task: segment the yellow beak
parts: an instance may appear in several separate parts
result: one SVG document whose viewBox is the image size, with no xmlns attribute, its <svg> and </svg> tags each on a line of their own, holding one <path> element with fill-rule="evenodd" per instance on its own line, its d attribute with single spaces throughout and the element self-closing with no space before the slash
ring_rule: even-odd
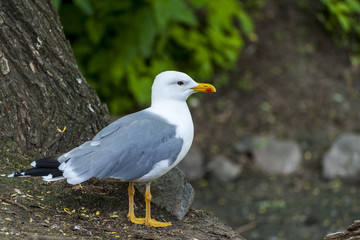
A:
<svg viewBox="0 0 360 240">
<path fill-rule="evenodd" d="M 200 84 L 196 87 L 191 88 L 195 91 L 200 92 L 216 92 L 216 90 L 214 86 L 210 84 L 206 83 L 197 83 Z"/>
</svg>

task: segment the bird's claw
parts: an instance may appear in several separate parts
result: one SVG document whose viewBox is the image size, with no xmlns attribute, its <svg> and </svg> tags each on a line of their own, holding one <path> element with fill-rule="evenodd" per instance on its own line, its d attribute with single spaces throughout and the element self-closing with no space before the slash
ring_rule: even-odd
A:
<svg viewBox="0 0 360 240">
<path fill-rule="evenodd" d="M 136 224 L 144 224 L 148 226 L 157 227 L 166 227 L 172 225 L 171 222 L 160 222 L 154 219 L 150 219 L 148 220 L 145 218 L 137 218 L 134 216 L 130 216 L 128 215 L 129 220 L 133 223 Z"/>
<path fill-rule="evenodd" d="M 151 219 L 147 221 L 146 220 L 145 218 L 145 225 L 148 225 L 154 227 L 166 227 L 172 225 L 171 222 L 160 222 L 154 219 Z"/>
<path fill-rule="evenodd" d="M 137 218 L 134 216 L 128 216 L 130 221 L 135 224 L 144 224 L 145 222 L 145 218 Z"/>
</svg>

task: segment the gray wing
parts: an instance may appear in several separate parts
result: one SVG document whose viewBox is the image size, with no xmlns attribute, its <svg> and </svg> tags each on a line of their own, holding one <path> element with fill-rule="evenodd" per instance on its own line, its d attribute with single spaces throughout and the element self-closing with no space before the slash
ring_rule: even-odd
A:
<svg viewBox="0 0 360 240">
<path fill-rule="evenodd" d="M 125 116 L 109 125 L 97 134 L 93 139 L 63 155 L 58 160 L 62 163 L 59 169 L 63 171 L 63 175 L 67 178 L 69 183 L 76 184 L 85 181 L 91 177 L 104 178 L 111 177 L 126 180 L 131 180 L 140 178 L 150 172 L 155 164 L 162 160 L 169 159 L 169 165 L 173 164 L 182 148 L 183 140 L 176 137 L 176 126 L 169 124 L 162 117 L 146 112 L 142 111 L 137 113 Z"/>
</svg>

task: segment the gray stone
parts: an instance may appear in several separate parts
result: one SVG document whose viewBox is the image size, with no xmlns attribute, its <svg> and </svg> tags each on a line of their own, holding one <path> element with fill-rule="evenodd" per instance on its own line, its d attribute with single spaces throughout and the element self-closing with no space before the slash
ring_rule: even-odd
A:
<svg viewBox="0 0 360 240">
<path fill-rule="evenodd" d="M 226 183 L 236 179 L 238 177 L 239 177 L 242 172 L 242 168 L 240 164 L 233 163 L 230 159 L 223 155 L 218 155 L 213 158 L 209 164 L 208 163 L 207 169 L 211 174 L 213 176 L 222 182 Z"/>
<path fill-rule="evenodd" d="M 241 139 L 234 144 L 234 147 L 236 151 L 242 154 L 247 154 L 251 153 L 252 147 L 252 136 L 243 136 Z"/>
<path fill-rule="evenodd" d="M 151 183 L 151 192 L 152 198 L 151 202 L 157 205 L 166 209 L 170 213 L 175 216 L 178 220 L 182 220 L 185 215 L 188 211 L 194 199 L 195 192 L 192 186 L 188 183 L 186 181 L 184 173 L 176 167 L 164 175 Z M 145 191 L 145 184 L 136 184 L 136 188 L 142 193 L 146 192 Z"/>
<path fill-rule="evenodd" d="M 360 135 L 351 134 L 347 133 L 340 136 L 334 143 L 328 152 L 324 156 L 322 160 L 323 170 L 323 176 L 329 179 L 333 179 L 340 178 L 347 180 L 356 181 L 360 181 Z"/>
<path fill-rule="evenodd" d="M 185 174 L 186 178 L 188 181 L 192 181 L 202 179 L 205 173 L 204 161 L 204 157 L 201 151 L 196 147 L 192 147 L 184 159 L 180 162 L 178 166 Z"/>
<path fill-rule="evenodd" d="M 300 165 L 302 157 L 301 151 L 299 146 L 296 142 L 287 140 L 278 140 L 271 136 L 258 136 L 253 138 L 252 149 L 252 154 L 255 163 L 259 168 L 265 172 L 275 174 L 288 174 L 292 173 L 298 169 Z"/>
</svg>

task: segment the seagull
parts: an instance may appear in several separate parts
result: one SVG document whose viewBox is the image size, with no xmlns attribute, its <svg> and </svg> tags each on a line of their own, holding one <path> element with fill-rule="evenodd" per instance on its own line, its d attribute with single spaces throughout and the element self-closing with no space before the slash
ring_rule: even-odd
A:
<svg viewBox="0 0 360 240">
<path fill-rule="evenodd" d="M 150 206 L 151 198 L 150 185 L 152 181 L 162 176 L 174 167 L 185 157 L 191 146 L 194 134 L 194 128 L 192 118 L 186 100 L 192 94 L 198 92 L 216 92 L 215 87 L 211 84 L 195 82 L 191 77 L 184 73 L 175 71 L 166 71 L 157 75 L 152 85 L 151 106 L 143 110 L 122 117 L 110 124 L 95 135 L 93 139 L 82 144 L 59 157 L 50 157 L 41 159 L 30 163 L 33 168 L 23 171 L 19 171 L 11 174 L 7 177 L 19 177 L 42 176 L 44 181 L 54 181 L 65 179 L 70 184 L 79 184 L 93 177 L 100 179 L 109 178 L 118 179 L 129 183 L 128 190 L 129 204 L 128 219 L 135 224 L 143 224 L 155 227 L 163 227 L 170 226 L 171 222 L 160 222 L 151 218 L 151 210 Z M 146 186 L 145 195 L 146 211 L 145 218 L 136 218 L 134 214 L 134 182 L 144 182 Z"/>
</svg>

